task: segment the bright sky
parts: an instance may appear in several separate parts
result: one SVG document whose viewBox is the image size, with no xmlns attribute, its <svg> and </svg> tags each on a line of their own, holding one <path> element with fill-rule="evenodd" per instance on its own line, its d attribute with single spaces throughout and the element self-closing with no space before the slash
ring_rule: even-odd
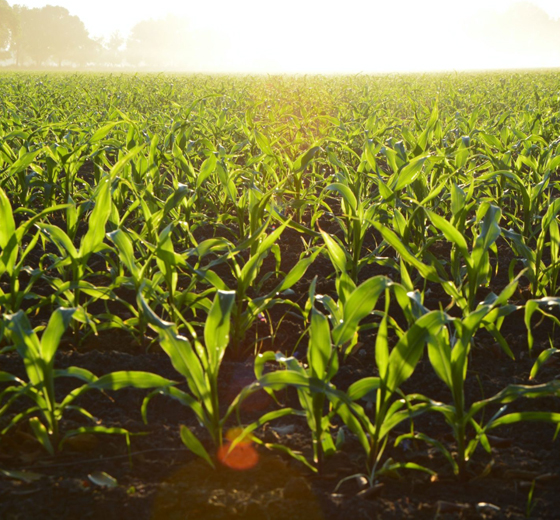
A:
<svg viewBox="0 0 560 520">
<path fill-rule="evenodd" d="M 285 0 L 273 2 L 262 0 L 150 0 L 95 0 L 9 0 L 11 4 L 18 3 L 31 7 L 41 7 L 47 4 L 63 6 L 82 19 L 92 36 L 108 37 L 117 29 L 125 37 L 135 24 L 146 19 L 159 19 L 171 15 L 185 19 L 185 30 L 191 34 L 195 51 L 189 49 L 194 69 L 221 72 L 338 72 L 347 73 L 393 71 L 453 70 L 560 66 L 560 20 L 560 0 L 532 0 L 530 5 L 513 0 L 336 0 Z"/>
</svg>

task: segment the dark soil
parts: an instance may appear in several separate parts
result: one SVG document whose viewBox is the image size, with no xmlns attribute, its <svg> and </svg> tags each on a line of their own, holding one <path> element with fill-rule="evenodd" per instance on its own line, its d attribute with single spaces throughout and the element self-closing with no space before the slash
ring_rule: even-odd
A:
<svg viewBox="0 0 560 520">
<path fill-rule="evenodd" d="M 86 393 L 78 402 L 105 425 L 123 427 L 134 433 L 130 458 L 123 436 L 82 435 L 71 440 L 56 458 L 46 455 L 25 425 L 12 431 L 0 445 L 0 467 L 6 470 L 32 472 L 40 476 L 31 482 L 0 476 L 0 518 L 4 520 L 87 518 L 109 520 L 235 519 L 274 519 L 337 520 L 423 518 L 475 519 L 526 518 L 558 519 L 560 512 L 560 440 L 553 441 L 555 427 L 544 423 L 523 423 L 495 430 L 490 455 L 479 446 L 471 461 L 469 482 L 459 483 L 442 455 L 425 444 L 410 442 L 393 447 L 395 437 L 410 430 L 410 424 L 404 422 L 390 439 L 385 457 L 418 463 L 439 473 L 437 479 L 421 472 L 407 470 L 378 479 L 371 488 L 359 477 L 338 485 L 343 478 L 365 471 L 364 455 L 357 440 L 347 432 L 342 450 L 327 461 L 322 475 L 316 475 L 300 463 L 276 451 L 258 447 L 259 463 L 252 469 L 240 473 L 218 464 L 215 471 L 183 447 L 179 434 L 180 425 L 187 424 L 210 449 L 210 440 L 188 409 L 166 397 L 156 396 L 149 405 L 147 426 L 142 421 L 140 408 L 147 391 L 125 389 L 116 393 Z M 480 333 L 473 348 L 466 385 L 468 403 L 491 396 L 509 384 L 530 384 L 529 373 L 536 356 L 549 345 L 549 336 L 559 347 L 560 339 L 548 321 L 535 330 L 535 346 L 530 356 L 522 312 L 509 316 L 501 329 L 517 360 L 511 360 L 488 334 Z M 57 355 L 57 367 L 80 366 L 100 375 L 119 370 L 146 370 L 179 381 L 167 356 L 154 345 L 147 354 L 127 334 L 110 332 L 74 345 L 70 337 Z M 275 327 L 281 321 L 274 338 L 254 343 L 254 337 L 267 336 L 268 323 L 258 323 L 249 333 L 244 360 L 225 359 L 219 376 L 224 408 L 244 386 L 253 381 L 253 347 L 305 353 L 305 340 L 295 347 L 304 330 L 302 321 L 287 314 L 288 306 L 276 306 L 269 315 Z M 311 438 L 304 419 L 285 418 L 257 430 L 257 436 L 267 442 L 280 443 L 311 457 Z M 362 336 L 359 348 L 342 365 L 333 383 L 342 390 L 360 378 L 375 375 L 373 332 Z M 450 402 L 449 391 L 434 374 L 426 357 L 403 387 L 405 393 L 419 392 L 442 402 Z M 318 292 L 331 294 L 335 286 L 330 261 L 321 255 L 294 289 L 293 301 L 304 302 L 310 281 L 318 275 Z M 414 428 L 442 442 L 453 452 L 454 446 L 450 428 L 439 415 L 426 414 L 415 421 Z M 278 406 L 266 394 L 256 395 L 245 403 L 240 416 L 245 424 Z M 288 230 L 281 239 L 282 270 L 287 271 L 303 251 L 298 235 Z M 507 410 L 542 410 L 560 412 L 559 399 L 516 401 Z M 24 377 L 23 365 L 15 352 L 0 356 L 1 370 Z M 560 377 L 560 365 L 554 358 L 541 369 L 536 384 Z M 424 301 L 430 309 L 449 304 L 449 298 L 435 285 Z M 106 472 L 119 482 L 115 488 L 97 486 L 88 477 L 96 472 Z M 77 414 L 69 413 L 62 423 L 64 431 L 87 423 Z M 387 269 L 371 263 L 361 274 L 362 278 L 389 273 Z M 57 379 L 60 398 L 76 386 L 71 380 Z M 279 394 L 280 402 L 297 407 L 297 399 L 291 391 Z M 492 290 L 499 291 L 508 281 L 499 275 Z M 523 299 L 522 289 L 513 298 Z M 341 427 L 335 421 L 334 434 Z"/>
</svg>

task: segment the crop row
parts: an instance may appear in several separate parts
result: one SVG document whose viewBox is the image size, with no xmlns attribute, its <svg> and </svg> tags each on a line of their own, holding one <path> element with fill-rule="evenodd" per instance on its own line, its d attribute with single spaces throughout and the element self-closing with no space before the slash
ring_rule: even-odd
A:
<svg viewBox="0 0 560 520">
<path fill-rule="evenodd" d="M 501 328 L 510 316 L 524 316 L 528 351 L 533 355 L 535 318 L 558 325 L 560 254 L 558 170 L 560 163 L 559 101 L 555 74 L 327 78 L 228 78 L 140 76 L 5 75 L 0 77 L 0 334 L 5 353 L 16 350 L 25 366 L 26 380 L 1 371 L 0 438 L 25 421 L 45 450 L 55 455 L 71 436 L 92 432 L 130 435 L 125 429 L 102 427 L 80 403 L 80 396 L 91 390 L 152 389 L 141 408 L 145 419 L 151 397 L 163 393 L 190 408 L 219 449 L 242 401 L 259 389 L 274 394 L 285 387 L 296 388 L 300 408 L 279 407 L 238 430 L 227 446 L 230 453 L 248 438 L 264 423 L 294 414 L 306 417 L 314 449 L 310 460 L 284 446 L 275 446 L 320 473 L 325 458 L 344 448 L 345 432 L 356 437 L 364 451 L 364 471 L 371 484 L 381 474 L 403 468 L 433 471 L 416 463 L 385 458 L 386 443 L 414 439 L 435 446 L 461 480 L 468 477 L 468 462 L 479 445 L 491 452 L 488 431 L 522 421 L 560 422 L 560 413 L 549 411 L 509 411 L 506 405 L 519 398 L 560 397 L 560 381 L 507 386 L 493 396 L 474 402 L 464 396 L 471 352 L 481 334 L 488 336 L 513 360 L 514 354 Z M 55 356 L 64 335 L 78 348 L 89 338 L 124 330 L 139 349 L 160 345 L 189 389 L 149 372 L 115 372 L 99 377 L 80 367 L 56 369 Z M 255 353 L 255 379 L 224 410 L 218 390 L 219 372 L 224 356 L 241 359 Z M 407 394 L 401 389 L 425 355 L 450 394 L 446 403 L 418 393 Z M 361 347 L 373 351 L 375 361 L 368 376 L 341 390 L 334 383 L 339 367 Z M 452 432 L 453 447 L 414 429 L 394 438 L 394 431 L 425 413 L 440 413 Z M 263 325 L 271 342 L 285 317 L 301 323 L 301 334 L 283 352 L 261 351 Z M 180 436 L 188 448 L 212 465 L 211 451 L 184 425 Z M 542 365 L 558 351 L 552 332 L 549 349 L 539 349 L 529 378 L 535 378 Z M 63 415 L 71 410 L 84 416 L 84 426 L 67 430 Z M 76 378 L 80 384 L 61 399 L 57 378 Z M 328 266 L 326 278 L 316 266 Z"/>
</svg>

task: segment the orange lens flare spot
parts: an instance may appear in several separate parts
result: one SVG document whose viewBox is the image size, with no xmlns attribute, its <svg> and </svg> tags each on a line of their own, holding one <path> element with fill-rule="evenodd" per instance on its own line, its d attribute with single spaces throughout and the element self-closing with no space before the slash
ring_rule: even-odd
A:
<svg viewBox="0 0 560 520">
<path fill-rule="evenodd" d="M 226 435 L 227 442 L 219 448 L 217 454 L 217 458 L 221 464 L 238 471 L 248 470 L 256 466 L 259 460 L 259 456 L 252 443 L 249 437 L 231 448 L 232 442 L 239 436 L 242 431 L 239 427 L 228 431 Z"/>
<path fill-rule="evenodd" d="M 243 428 L 238 427 L 229 429 L 226 433 L 225 437 L 230 443 L 234 441 L 241 436 L 243 432 Z M 252 445 L 251 435 L 247 435 L 244 439 L 238 442 L 238 445 Z"/>
</svg>

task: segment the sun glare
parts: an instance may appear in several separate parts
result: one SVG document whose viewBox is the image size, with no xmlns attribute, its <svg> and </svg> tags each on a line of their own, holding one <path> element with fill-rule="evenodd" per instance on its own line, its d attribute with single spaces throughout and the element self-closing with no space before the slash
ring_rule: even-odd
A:
<svg viewBox="0 0 560 520">
<path fill-rule="evenodd" d="M 242 431 L 240 428 L 231 428 L 226 434 L 224 444 L 218 450 L 217 455 L 217 459 L 225 466 L 238 471 L 243 471 L 251 469 L 257 465 L 259 460 L 259 455 L 253 445 L 253 441 L 248 437 L 239 441 L 233 446 L 234 441 L 239 437 Z"/>
<path fill-rule="evenodd" d="M 92 36 L 109 39 L 117 30 L 123 38 L 123 48 L 140 21 L 152 20 L 169 24 L 164 32 L 168 46 L 163 48 L 157 35 L 152 36 L 155 52 L 160 52 L 159 68 L 166 69 L 207 72 L 240 73 L 355 73 L 407 71 L 465 70 L 472 69 L 549 67 L 560 64 L 560 3 L 555 0 L 534 0 L 530 3 L 511 0 L 473 0 L 467 4 L 440 0 L 407 0 L 387 1 L 347 0 L 343 3 L 311 0 L 286 0 L 280 3 L 245 0 L 234 2 L 219 0 L 209 3 L 186 3 L 175 0 L 161 0 L 156 4 L 147 1 L 133 2 L 114 0 L 98 0 L 95 4 L 68 0 L 28 0 L 21 3 L 30 7 L 39 7 L 48 3 L 62 5 L 82 20 Z"/>
</svg>

